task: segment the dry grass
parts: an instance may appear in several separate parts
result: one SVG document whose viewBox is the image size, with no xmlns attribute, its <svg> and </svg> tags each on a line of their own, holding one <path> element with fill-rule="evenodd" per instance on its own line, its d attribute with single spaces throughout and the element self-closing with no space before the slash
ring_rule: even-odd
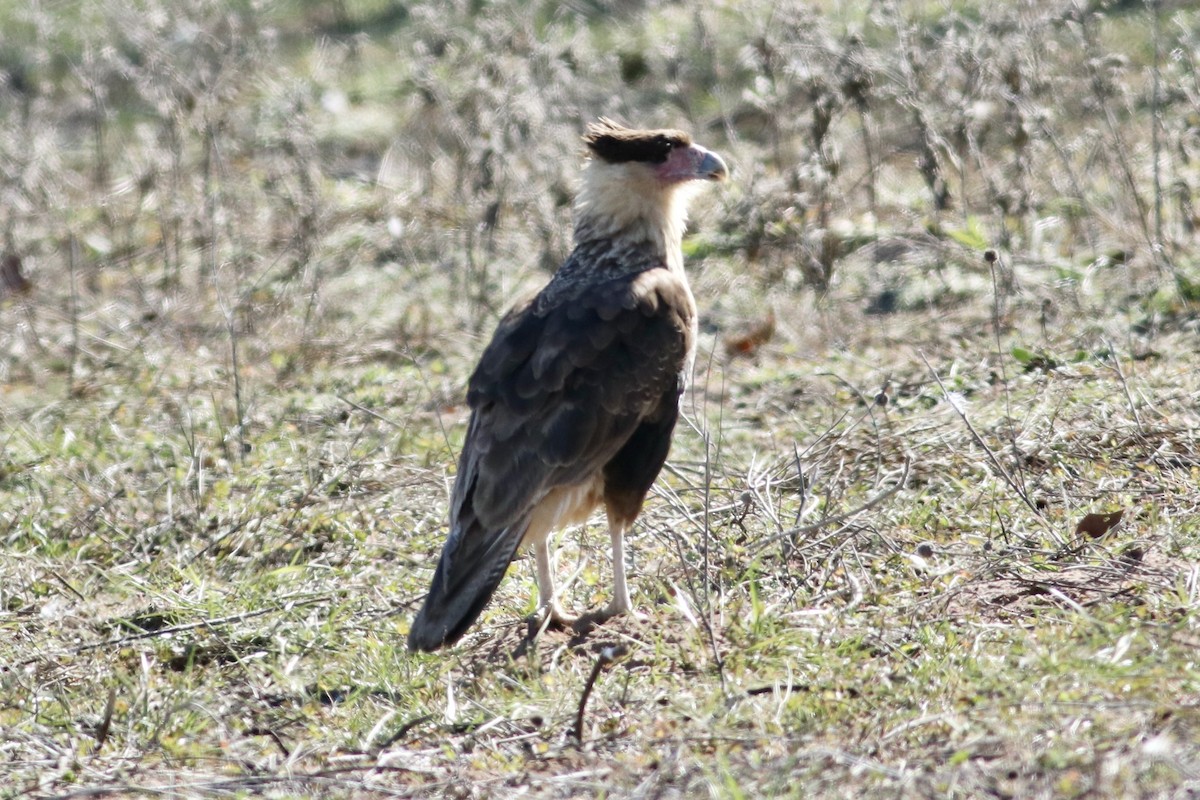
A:
<svg viewBox="0 0 1200 800">
<path fill-rule="evenodd" d="M 0 47 L 0 226 L 9 263 L 0 272 L 0 730 L 0 796 L 631 797 L 1184 797 L 1199 790 L 1200 433 L 1195 218 L 1196 14 L 1185 8 L 888 4 L 808 11 L 779 2 L 698 9 L 617 4 L 393 8 L 381 3 L 229 5 L 212 0 L 182 11 L 104 3 L 5 10 L 0 27 L 17 33 Z M 688 127 L 734 164 L 734 185 L 698 204 L 688 263 L 702 311 L 701 353 L 670 463 L 638 524 L 631 550 L 634 597 L 647 619 L 614 621 L 583 636 L 551 631 L 532 639 L 533 570 L 518 562 L 480 623 L 457 648 L 432 656 L 409 656 L 403 638 L 440 546 L 469 370 L 506 301 L 541 280 L 569 246 L 569 202 L 581 123 L 600 114 Z M 564 535 L 560 568 L 571 607 L 596 607 L 608 598 L 608 550 L 597 524 Z M 1119 512 L 1117 524 L 1076 530 L 1086 514 Z"/>
</svg>

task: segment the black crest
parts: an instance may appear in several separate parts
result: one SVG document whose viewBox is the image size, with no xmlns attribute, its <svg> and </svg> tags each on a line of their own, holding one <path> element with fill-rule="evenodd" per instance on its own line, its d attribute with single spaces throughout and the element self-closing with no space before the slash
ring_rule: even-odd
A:
<svg viewBox="0 0 1200 800">
<path fill-rule="evenodd" d="M 593 154 L 609 163 L 641 162 L 655 164 L 663 163 L 673 149 L 691 145 L 691 137 L 683 131 L 669 129 L 657 130 L 642 130 L 628 128 L 606 118 L 601 118 L 598 122 L 590 124 L 583 139 Z"/>
</svg>

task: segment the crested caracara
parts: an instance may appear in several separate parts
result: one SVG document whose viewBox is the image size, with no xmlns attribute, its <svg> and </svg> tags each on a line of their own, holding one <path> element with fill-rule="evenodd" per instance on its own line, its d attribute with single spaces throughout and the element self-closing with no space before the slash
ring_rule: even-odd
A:
<svg viewBox="0 0 1200 800">
<path fill-rule="evenodd" d="M 413 621 L 408 640 L 409 649 L 431 651 L 458 640 L 484 609 L 521 545 L 532 546 L 536 559 L 540 606 L 557 623 L 572 624 L 555 596 L 548 538 L 556 528 L 584 522 L 597 507 L 605 507 L 612 546 L 615 594 L 600 618 L 630 611 L 623 542 L 667 456 L 682 391 L 691 370 L 696 336 L 696 307 L 683 267 L 681 244 L 690 186 L 727 177 L 727 167 L 719 156 L 693 143 L 686 133 L 675 130 L 633 130 L 603 118 L 588 127 L 584 140 L 590 155 L 575 205 L 574 250 L 541 293 L 504 316 L 470 379 L 467 398 L 472 411 L 450 504 L 450 532 L 423 606 Z"/>
</svg>

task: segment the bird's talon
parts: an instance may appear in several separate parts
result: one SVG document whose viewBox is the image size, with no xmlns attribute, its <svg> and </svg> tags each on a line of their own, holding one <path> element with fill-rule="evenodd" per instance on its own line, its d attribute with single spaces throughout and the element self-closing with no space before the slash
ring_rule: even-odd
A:
<svg viewBox="0 0 1200 800">
<path fill-rule="evenodd" d="M 643 622 L 648 620 L 648 617 L 644 614 L 635 610 L 628 604 L 621 604 L 611 603 L 595 615 L 599 621 L 605 621 L 619 616 L 623 616 L 631 618 L 636 621 Z"/>
<path fill-rule="evenodd" d="M 569 614 L 555 604 L 543 615 L 542 620 L 546 627 L 557 629 L 571 629 L 575 626 L 579 619 L 578 615 Z"/>
</svg>

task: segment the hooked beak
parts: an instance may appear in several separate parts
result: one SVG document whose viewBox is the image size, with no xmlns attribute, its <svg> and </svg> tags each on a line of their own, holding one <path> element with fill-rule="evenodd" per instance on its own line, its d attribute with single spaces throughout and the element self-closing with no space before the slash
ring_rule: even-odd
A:
<svg viewBox="0 0 1200 800">
<path fill-rule="evenodd" d="M 727 165 L 721 157 L 715 153 L 694 145 L 693 147 L 702 153 L 702 157 L 696 167 L 696 178 L 713 181 L 722 181 L 727 179 L 729 173 Z"/>
<path fill-rule="evenodd" d="M 685 148 L 675 149 L 663 164 L 653 167 L 664 185 L 677 185 L 695 180 L 722 181 L 728 177 L 728 167 L 719 155 L 698 145 L 692 144 Z"/>
</svg>

